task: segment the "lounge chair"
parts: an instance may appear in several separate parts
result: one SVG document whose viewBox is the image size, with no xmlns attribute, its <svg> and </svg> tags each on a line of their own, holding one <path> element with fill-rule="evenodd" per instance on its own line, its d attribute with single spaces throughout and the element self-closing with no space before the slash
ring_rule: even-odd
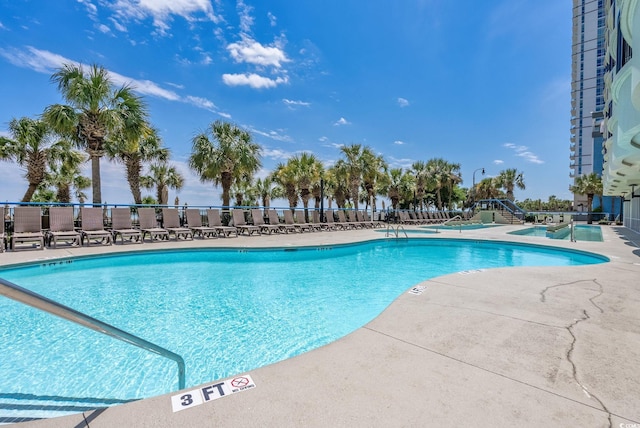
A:
<svg viewBox="0 0 640 428">
<path fill-rule="evenodd" d="M 85 239 L 89 247 L 93 241 L 96 244 L 103 244 L 112 245 L 112 234 L 104 228 L 103 211 L 101 208 L 95 207 L 80 207 L 81 225 L 82 223 L 81 232 L 81 245 L 84 245 Z"/>
<path fill-rule="evenodd" d="M 407 211 L 401 211 L 398 213 L 400 218 L 400 223 L 410 225 L 415 225 L 419 223 L 416 219 L 411 219 Z"/>
<path fill-rule="evenodd" d="M 296 231 L 302 233 L 305 229 L 310 231 L 311 230 L 309 226 L 304 227 L 304 226 L 299 223 L 295 223 L 293 215 L 290 209 L 284 209 L 283 213 L 285 224 L 289 225 L 294 227 Z"/>
<path fill-rule="evenodd" d="M 320 220 L 320 212 L 315 210 L 314 210 L 312 214 L 312 219 L 311 224 L 319 231 L 324 231 L 329 230 L 329 226 L 325 223 Z"/>
<path fill-rule="evenodd" d="M 325 216 L 327 224 L 328 229 L 331 230 L 344 230 L 345 226 L 341 223 L 335 222 L 334 216 L 334 212 L 331 210 L 326 210 L 325 212 Z"/>
<path fill-rule="evenodd" d="M 300 226 L 303 230 L 305 229 L 311 231 L 309 232 L 317 231 L 321 230 L 320 229 L 317 225 L 306 221 L 304 211 L 300 210 L 299 210 L 295 212 L 295 216 L 296 224 L 300 225 Z"/>
<path fill-rule="evenodd" d="M 5 251 L 6 247 L 5 221 L 5 209 L 4 207 L 0 207 L 0 252 L 1 252 Z"/>
<path fill-rule="evenodd" d="M 186 214 L 187 224 L 189 228 L 192 232 L 194 236 L 198 236 L 203 239 L 207 237 L 212 238 L 217 238 L 217 233 L 215 228 L 207 226 L 203 226 L 202 221 L 202 217 L 199 209 L 195 208 L 190 208 L 185 210 Z"/>
<path fill-rule="evenodd" d="M 177 241 L 181 236 L 185 239 L 193 239 L 193 234 L 190 228 L 183 227 L 181 226 L 178 214 L 178 210 L 174 208 L 162 208 L 163 222 L 163 226 L 169 233 L 170 237 L 172 233 Z"/>
<path fill-rule="evenodd" d="M 148 234 L 151 241 L 158 240 L 169 240 L 169 232 L 165 229 L 158 226 L 155 210 L 154 208 L 138 208 L 138 213 L 140 228 L 143 242 Z"/>
<path fill-rule="evenodd" d="M 352 223 L 356 229 L 361 229 L 365 227 L 366 225 L 362 222 L 358 220 L 357 216 L 357 212 L 353 210 L 350 210 L 346 212 L 348 222 Z"/>
<path fill-rule="evenodd" d="M 81 242 L 81 234 L 75 230 L 74 223 L 74 214 L 73 207 L 51 207 L 49 210 L 49 220 L 50 228 L 47 234 L 47 239 L 50 247 L 58 248 L 57 247 L 58 240 L 67 242 L 70 246 L 80 246 Z"/>
<path fill-rule="evenodd" d="M 344 229 L 356 229 L 357 225 L 352 222 L 346 220 L 345 214 L 343 210 L 339 210 L 337 211 L 338 219 L 338 223 L 342 225 Z"/>
<path fill-rule="evenodd" d="M 36 243 L 40 245 L 38 249 L 43 250 L 44 248 L 44 235 L 42 231 L 41 208 L 39 207 L 14 207 L 14 231 L 11 240 L 11 246 L 13 250 L 19 250 L 16 246 L 17 243 Z M 31 246 L 21 249 L 32 248 Z"/>
<path fill-rule="evenodd" d="M 261 233 L 265 232 L 269 234 L 275 231 L 277 233 L 282 230 L 278 224 L 268 224 L 264 222 L 263 214 L 261 209 L 251 209 L 251 215 L 253 220 L 253 224 L 259 227 Z"/>
<path fill-rule="evenodd" d="M 133 242 L 142 243 L 142 232 L 138 229 L 134 229 L 132 225 L 131 212 L 130 208 L 114 208 L 111 210 L 112 230 L 113 238 L 114 242 L 117 241 L 117 237 L 120 236 L 123 245 L 126 237 L 128 242 L 133 243 Z"/>
<path fill-rule="evenodd" d="M 207 209 L 207 215 L 209 227 L 214 228 L 219 236 L 224 237 L 231 237 L 231 233 L 238 237 L 238 228 L 231 226 L 226 226 L 222 225 L 222 223 L 219 209 Z"/>
<path fill-rule="evenodd" d="M 281 232 L 289 233 L 289 231 L 291 231 L 295 233 L 295 226 L 293 225 L 280 223 L 280 220 L 278 215 L 275 209 L 271 209 L 268 211 L 269 223 L 271 225 L 277 225 L 279 228 Z"/>
<path fill-rule="evenodd" d="M 232 209 L 232 215 L 234 227 L 238 229 L 239 233 L 242 234 L 245 232 L 250 236 L 255 233 L 259 235 L 261 234 L 260 227 L 253 225 L 247 224 L 244 215 L 244 211 L 241 209 Z"/>
<path fill-rule="evenodd" d="M 381 228 L 386 227 L 386 225 L 383 221 L 379 220 L 372 220 L 367 211 L 363 212 L 364 220 L 372 223 L 374 228 Z"/>
<path fill-rule="evenodd" d="M 355 214 L 358 221 L 362 225 L 367 228 L 373 229 L 375 226 L 374 222 L 365 219 L 365 213 L 361 211 L 357 211 Z"/>
</svg>

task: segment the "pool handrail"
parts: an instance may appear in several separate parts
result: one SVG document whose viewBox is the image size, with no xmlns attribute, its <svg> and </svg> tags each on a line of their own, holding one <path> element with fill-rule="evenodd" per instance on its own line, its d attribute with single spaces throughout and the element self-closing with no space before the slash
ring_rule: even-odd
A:
<svg viewBox="0 0 640 428">
<path fill-rule="evenodd" d="M 0 278 L 0 294 L 14 300 L 75 323 L 101 333 L 175 361 L 178 365 L 179 389 L 185 389 L 185 363 L 183 358 L 179 355 L 139 337 L 66 306 L 56 302 L 46 297 L 19 286 L 4 279 Z"/>
</svg>

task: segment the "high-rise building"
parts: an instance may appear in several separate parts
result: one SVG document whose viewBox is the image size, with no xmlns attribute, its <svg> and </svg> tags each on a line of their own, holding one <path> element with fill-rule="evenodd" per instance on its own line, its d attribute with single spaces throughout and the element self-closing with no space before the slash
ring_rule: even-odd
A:
<svg viewBox="0 0 640 428">
<path fill-rule="evenodd" d="M 606 25 L 605 90 L 605 104 L 602 130 L 603 129 L 605 141 L 603 147 L 604 158 L 602 179 L 603 183 L 603 194 L 618 200 L 623 207 L 623 225 L 640 233 L 640 56 L 633 57 L 633 51 L 640 52 L 640 5 L 637 0 L 605 0 Z"/>
<path fill-rule="evenodd" d="M 572 65 L 571 118 L 570 159 L 571 177 L 575 178 L 595 172 L 601 177 L 603 166 L 603 136 L 601 129 L 605 104 L 604 92 L 605 58 L 605 35 L 606 25 L 605 0 L 573 0 Z M 591 209 L 601 209 L 615 217 L 620 213 L 620 206 L 615 204 L 615 199 L 608 197 L 595 197 Z M 574 209 L 588 211 L 586 195 L 574 195 Z"/>
</svg>

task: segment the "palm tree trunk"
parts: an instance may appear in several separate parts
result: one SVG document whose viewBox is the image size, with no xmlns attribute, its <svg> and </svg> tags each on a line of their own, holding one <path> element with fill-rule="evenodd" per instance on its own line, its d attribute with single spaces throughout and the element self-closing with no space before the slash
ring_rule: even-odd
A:
<svg viewBox="0 0 640 428">
<path fill-rule="evenodd" d="M 230 172 L 223 172 L 221 175 L 221 181 L 220 181 L 222 189 L 222 199 L 223 207 L 229 207 L 230 201 L 230 190 L 233 180 L 233 178 Z"/>
<path fill-rule="evenodd" d="M 308 189 L 301 189 L 301 197 L 303 204 L 305 216 L 305 221 L 309 223 L 308 206 L 308 205 L 311 194 Z"/>
<path fill-rule="evenodd" d="M 30 202 L 32 198 L 32 197 L 35 192 L 37 188 L 37 184 L 31 183 L 30 183 L 23 197 L 21 202 Z"/>
<path fill-rule="evenodd" d="M 587 224 L 592 224 L 592 208 L 593 198 L 593 194 L 588 194 L 587 197 L 588 198 L 587 203 L 588 213 Z"/>
<path fill-rule="evenodd" d="M 57 194 L 56 197 L 58 201 L 58 202 L 65 203 L 70 203 L 71 195 L 71 193 L 69 185 L 60 185 L 57 190 Z"/>
<path fill-rule="evenodd" d="M 142 166 L 139 159 L 133 159 L 129 158 L 125 161 L 125 165 L 127 173 L 127 179 L 135 204 L 141 204 L 142 202 L 140 186 L 140 174 L 142 170 Z"/>
<path fill-rule="evenodd" d="M 100 156 L 95 152 L 91 151 L 89 154 L 91 158 L 92 170 L 92 182 L 93 204 L 98 205 L 102 204 L 101 190 L 100 169 Z"/>
</svg>

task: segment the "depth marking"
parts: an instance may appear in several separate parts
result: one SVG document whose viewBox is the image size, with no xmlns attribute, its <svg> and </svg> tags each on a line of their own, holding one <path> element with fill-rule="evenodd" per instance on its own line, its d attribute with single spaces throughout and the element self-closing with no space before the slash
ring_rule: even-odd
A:
<svg viewBox="0 0 640 428">
<path fill-rule="evenodd" d="M 214 384 L 208 385 L 201 388 L 188 391 L 182 393 L 171 397 L 172 408 L 174 413 L 179 411 L 197 406 L 207 402 L 250 389 L 255 388 L 255 384 L 250 375 L 244 375 L 221 381 Z"/>
</svg>

